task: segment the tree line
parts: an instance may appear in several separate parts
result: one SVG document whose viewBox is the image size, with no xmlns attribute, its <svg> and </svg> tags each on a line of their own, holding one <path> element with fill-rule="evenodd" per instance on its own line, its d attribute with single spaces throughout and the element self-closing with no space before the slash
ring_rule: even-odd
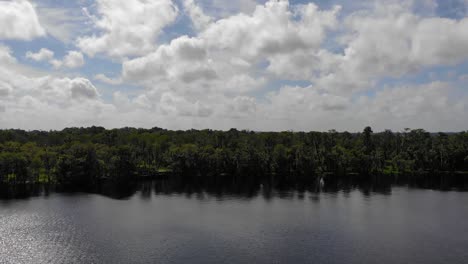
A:
<svg viewBox="0 0 468 264">
<path fill-rule="evenodd" d="M 126 128 L 108 130 L 101 127 L 67 128 L 61 131 L 44 131 L 0 130 L 0 184 L 47 183 L 84 188 L 92 186 L 103 180 L 119 181 L 124 182 L 164 174 L 186 174 L 203 176 L 222 175 L 238 175 L 242 177 L 253 177 L 257 175 L 277 174 L 299 176 L 310 179 L 327 175 L 376 175 L 384 177 L 388 175 L 405 175 L 439 173 L 462 173 L 468 171 L 468 132 L 452 133 L 430 133 L 421 129 L 406 129 L 401 132 L 386 131 L 375 133 L 368 126 L 360 133 L 338 132 L 333 130 L 326 132 L 261 132 L 232 130 L 226 131 L 204 130 L 174 131 L 157 128 L 148 129 Z"/>
</svg>

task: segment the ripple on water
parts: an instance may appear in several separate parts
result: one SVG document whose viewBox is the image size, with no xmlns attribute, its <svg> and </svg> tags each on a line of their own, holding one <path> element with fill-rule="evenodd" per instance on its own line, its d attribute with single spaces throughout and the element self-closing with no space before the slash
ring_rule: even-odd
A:
<svg viewBox="0 0 468 264">
<path fill-rule="evenodd" d="M 8 214 L 0 218 L 0 263 L 10 263 L 14 264 L 31 263 L 83 263 L 89 245 L 83 242 L 83 235 L 70 218 L 66 217 L 62 214 L 50 213 L 46 212 L 42 213 L 29 213 L 25 211 Z M 87 257 L 85 262 L 90 263 L 89 257 Z"/>
<path fill-rule="evenodd" d="M 357 191 L 332 194 L 303 194 L 311 200 L 293 196 L 270 198 L 256 197 L 249 199 L 201 199 L 175 195 L 169 196 L 160 195 L 151 200 L 134 197 L 123 202 L 96 195 L 54 195 L 50 197 L 0 204 L 0 264 L 47 263 L 204 263 L 385 263 L 467 263 L 468 222 L 462 220 L 468 218 L 468 193 L 439 192 L 404 189 L 398 189 L 387 195 L 365 195 Z"/>
</svg>

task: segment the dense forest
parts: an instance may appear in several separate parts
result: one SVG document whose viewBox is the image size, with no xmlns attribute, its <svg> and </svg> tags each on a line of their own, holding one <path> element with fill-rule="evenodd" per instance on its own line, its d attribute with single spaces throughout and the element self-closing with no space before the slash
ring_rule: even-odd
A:
<svg viewBox="0 0 468 264">
<path fill-rule="evenodd" d="M 145 129 L 127 128 L 107 130 L 101 127 L 67 128 L 61 131 L 42 131 L 0 130 L 0 183 L 9 185 L 35 183 L 45 183 L 82 188 L 92 186 L 102 181 L 113 181 L 126 182 L 141 178 L 156 177 L 160 175 L 196 175 L 200 177 L 218 175 L 237 175 L 241 177 L 253 177 L 263 175 L 289 175 L 312 179 L 328 175 L 343 176 L 369 175 L 383 177 L 390 175 L 422 175 L 434 173 L 463 174 L 468 170 L 468 132 L 452 133 L 430 133 L 421 129 L 411 130 L 396 133 L 388 130 L 375 134 L 368 126 L 360 133 L 337 132 L 333 130 L 328 132 L 260 132 L 231 130 L 227 131 L 202 130 L 172 131 L 159 128 Z"/>
</svg>

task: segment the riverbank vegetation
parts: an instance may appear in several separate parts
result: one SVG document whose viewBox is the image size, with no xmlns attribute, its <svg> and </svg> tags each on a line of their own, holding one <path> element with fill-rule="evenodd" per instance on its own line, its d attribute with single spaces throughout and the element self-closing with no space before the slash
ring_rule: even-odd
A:
<svg viewBox="0 0 468 264">
<path fill-rule="evenodd" d="M 360 133 L 336 132 L 260 132 L 231 130 L 227 131 L 202 130 L 172 131 L 158 128 L 148 129 L 127 128 L 107 130 L 101 127 L 89 128 L 68 128 L 61 131 L 48 131 L 0 130 L 0 182 L 6 184 L 46 183 L 83 188 L 92 186 L 103 180 L 110 180 L 123 182 L 165 174 L 210 176 L 227 174 L 248 177 L 271 174 L 292 175 L 308 178 L 314 178 L 326 175 L 376 175 L 383 177 L 387 175 L 405 175 L 439 173 L 462 174 L 468 171 L 468 132 L 452 133 L 430 133 L 420 129 L 397 132 L 386 131 L 374 134 L 371 128 L 367 127 Z"/>
</svg>

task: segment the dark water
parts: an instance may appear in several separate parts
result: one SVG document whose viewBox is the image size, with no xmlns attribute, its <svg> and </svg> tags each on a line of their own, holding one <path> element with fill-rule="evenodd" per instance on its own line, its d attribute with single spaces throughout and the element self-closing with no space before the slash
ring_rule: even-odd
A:
<svg viewBox="0 0 468 264">
<path fill-rule="evenodd" d="M 233 180 L 230 184 L 205 183 L 198 185 L 193 183 L 160 181 L 142 183 L 130 188 L 102 191 L 106 195 L 78 193 L 73 194 L 36 192 L 34 197 L 12 200 L 0 200 L 0 263 L 365 263 L 468 263 L 468 193 L 446 186 L 442 188 L 415 188 L 408 184 L 335 182 L 306 185 Z"/>
</svg>

